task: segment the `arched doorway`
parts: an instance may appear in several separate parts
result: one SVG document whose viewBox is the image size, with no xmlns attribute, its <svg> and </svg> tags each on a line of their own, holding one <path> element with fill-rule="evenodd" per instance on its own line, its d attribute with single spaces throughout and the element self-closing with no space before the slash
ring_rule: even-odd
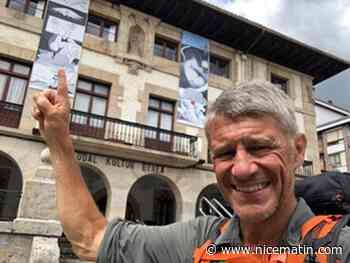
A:
<svg viewBox="0 0 350 263">
<path fill-rule="evenodd" d="M 222 216 L 229 217 L 231 213 L 231 215 L 233 215 L 233 211 L 230 206 L 224 199 L 216 184 L 212 184 L 207 186 L 202 190 L 197 199 L 196 209 L 195 216 L 208 215 Z"/>
<path fill-rule="evenodd" d="M 18 207 L 22 192 L 22 187 L 23 183 L 22 178 L 22 174 L 16 162 L 10 157 L 6 154 L 0 152 L 0 221 L 13 221 L 17 215 Z"/>
<path fill-rule="evenodd" d="M 81 165 L 81 173 L 87 186 L 95 201 L 99 209 L 104 216 L 106 212 L 107 200 L 107 190 L 103 177 L 102 173 L 97 170 L 96 168 L 89 166 L 85 165 Z"/>
<path fill-rule="evenodd" d="M 105 215 L 108 195 L 107 194 L 107 188 L 104 181 L 102 172 L 101 172 L 96 168 L 89 165 L 81 164 L 80 167 L 82 176 L 90 192 L 91 193 L 96 204 L 102 214 Z M 79 259 L 74 253 L 71 245 L 67 239 L 64 234 L 63 234 L 59 240 L 60 252 L 60 257 L 63 259 Z"/>
<path fill-rule="evenodd" d="M 126 219 L 137 222 L 143 223 L 147 225 L 166 225 L 176 221 L 176 199 L 170 183 L 168 180 L 160 176 L 150 175 L 142 177 L 136 181 L 129 192 L 127 200 Z"/>
</svg>

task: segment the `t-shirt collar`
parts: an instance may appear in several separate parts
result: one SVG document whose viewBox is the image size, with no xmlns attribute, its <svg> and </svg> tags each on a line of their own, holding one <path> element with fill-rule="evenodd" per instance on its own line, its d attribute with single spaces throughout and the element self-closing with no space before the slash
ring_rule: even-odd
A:
<svg viewBox="0 0 350 263">
<path fill-rule="evenodd" d="M 287 229 L 282 236 L 282 240 L 280 241 L 280 245 L 284 245 L 295 246 L 301 244 L 301 228 L 304 223 L 310 218 L 315 215 L 313 213 L 304 200 L 300 198 L 294 211 L 289 221 Z M 218 238 L 214 242 L 216 246 L 227 245 L 238 246 L 243 244 L 240 238 L 239 217 L 235 215 L 229 220 L 228 225 L 224 233 L 220 234 Z"/>
</svg>

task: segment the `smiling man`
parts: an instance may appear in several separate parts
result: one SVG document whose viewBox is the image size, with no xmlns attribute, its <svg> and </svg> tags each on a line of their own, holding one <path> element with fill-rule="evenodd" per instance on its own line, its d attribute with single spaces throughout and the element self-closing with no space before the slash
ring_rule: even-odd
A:
<svg viewBox="0 0 350 263">
<path fill-rule="evenodd" d="M 306 140 L 304 135 L 297 132 L 296 122 L 292 104 L 285 94 L 277 89 L 274 85 L 266 82 L 255 81 L 243 84 L 235 89 L 224 92 L 216 101 L 209 111 L 206 129 L 209 142 L 213 157 L 214 166 L 219 188 L 239 218 L 244 243 L 259 244 L 273 243 L 279 241 L 283 232 L 286 227 L 291 216 L 297 206 L 297 201 L 294 194 L 294 171 L 303 164 L 306 145 Z"/>
<path fill-rule="evenodd" d="M 66 235 L 71 242 L 76 253 L 84 260 L 96 260 L 100 263 L 147 262 L 246 262 L 273 262 L 277 263 L 290 262 L 349 262 L 350 241 L 350 229 L 344 226 L 347 220 L 329 216 L 315 217 L 304 201 L 296 199 L 294 193 L 295 170 L 303 164 L 306 143 L 305 135 L 298 133 L 292 102 L 283 92 L 270 83 L 259 81 L 247 82 L 222 93 L 208 111 L 206 133 L 213 156 L 214 168 L 219 186 L 224 196 L 236 213 L 232 219 L 212 217 L 200 217 L 188 222 L 182 222 L 160 227 L 150 227 L 116 219 L 109 222 L 98 210 L 84 183 L 69 134 L 69 116 L 70 108 L 67 87 L 64 72 L 60 70 L 58 91 L 48 90 L 34 96 L 33 117 L 39 121 L 41 133 L 50 149 L 52 164 L 55 170 L 58 208 L 59 217 Z M 252 249 L 258 246 L 266 248 L 284 248 L 282 254 L 275 250 L 268 249 L 253 254 L 246 250 L 238 252 L 232 248 L 246 248 Z M 342 248 L 325 254 L 314 254 L 318 248 L 325 246 L 332 247 L 340 246 Z M 313 249 L 296 254 L 285 250 L 308 244 Z"/>
</svg>

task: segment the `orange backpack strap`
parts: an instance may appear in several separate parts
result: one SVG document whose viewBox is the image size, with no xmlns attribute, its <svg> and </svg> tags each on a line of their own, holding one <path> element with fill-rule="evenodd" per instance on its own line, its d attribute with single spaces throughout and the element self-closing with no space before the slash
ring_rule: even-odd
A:
<svg viewBox="0 0 350 263">
<path fill-rule="evenodd" d="M 312 217 L 304 223 L 301 229 L 301 237 L 303 241 L 305 237 L 305 236 L 315 228 L 315 227 L 320 225 L 328 216 L 316 216 Z"/>
<path fill-rule="evenodd" d="M 207 240 L 201 247 L 195 249 L 194 253 L 193 257 L 194 255 L 194 263 L 199 263 L 201 262 L 201 258 L 203 257 L 207 250 L 207 248 L 211 243 L 212 245 L 212 241 L 211 240 Z"/>
<path fill-rule="evenodd" d="M 335 216 L 317 216 L 313 217 L 306 222 L 303 226 L 301 231 L 303 243 L 303 245 L 311 246 L 313 248 L 313 252 L 317 252 L 321 247 L 336 247 L 340 233 L 343 227 L 349 223 L 350 215 L 341 216 L 337 215 Z M 305 262 L 336 263 L 336 254 L 322 255 L 317 255 L 313 253 L 306 256 Z"/>
<path fill-rule="evenodd" d="M 227 229 L 229 225 L 229 221 L 230 222 L 228 219 L 224 219 L 226 220 L 222 223 L 221 224 L 219 227 L 220 234 L 223 234 Z"/>
<path fill-rule="evenodd" d="M 209 239 L 202 245 L 198 248 L 195 249 L 194 254 L 194 263 L 198 263 L 201 262 L 205 263 L 205 261 L 201 261 L 207 250 L 207 247 L 213 243 L 214 242 L 210 240 L 212 239 Z M 219 228 L 219 233 L 222 234 L 227 228 L 229 224 L 229 219 L 225 218 L 223 222 L 220 223 Z"/>
</svg>

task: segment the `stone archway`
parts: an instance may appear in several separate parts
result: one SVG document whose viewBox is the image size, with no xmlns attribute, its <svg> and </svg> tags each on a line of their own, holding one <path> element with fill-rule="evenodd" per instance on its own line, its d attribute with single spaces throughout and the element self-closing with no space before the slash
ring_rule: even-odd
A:
<svg viewBox="0 0 350 263">
<path fill-rule="evenodd" d="M 225 216 L 229 216 L 226 210 L 231 214 L 233 214 L 233 211 L 230 206 L 224 199 L 216 184 L 211 184 L 207 186 L 206 186 L 200 193 L 197 199 L 196 207 L 195 216 L 208 215 L 213 215 L 218 216 L 222 215 Z"/>
<path fill-rule="evenodd" d="M 134 183 L 129 192 L 127 200 L 126 219 L 137 222 L 143 223 L 147 225 L 166 225 L 176 221 L 176 216 L 179 199 L 178 201 L 176 190 L 174 192 L 174 187 L 168 178 L 157 175 L 147 175 L 140 178 Z"/>
<path fill-rule="evenodd" d="M 105 184 L 105 182 L 103 178 L 104 175 L 96 168 L 92 166 L 84 164 L 81 164 L 80 167 L 82 176 L 99 209 L 102 214 L 104 215 L 106 214 L 107 200 L 108 199 L 107 188 Z"/>
<path fill-rule="evenodd" d="M 23 179 L 21 171 L 19 167 L 15 161 L 11 157 L 4 153 L 0 151 L 0 221 L 10 221 L 14 220 L 17 216 L 17 214 L 19 203 L 22 193 Z"/>
</svg>

